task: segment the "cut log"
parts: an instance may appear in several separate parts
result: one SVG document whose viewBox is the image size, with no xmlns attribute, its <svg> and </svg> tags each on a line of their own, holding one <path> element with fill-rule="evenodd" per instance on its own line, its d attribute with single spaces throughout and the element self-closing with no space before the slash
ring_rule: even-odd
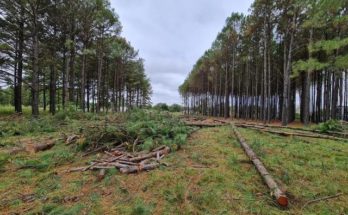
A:
<svg viewBox="0 0 348 215">
<path fill-rule="evenodd" d="M 226 124 L 227 123 L 221 124 L 223 123 L 199 123 L 185 122 L 185 125 L 188 126 L 193 126 L 202 127 L 200 128 L 205 127 L 212 127 L 225 126 Z"/>
<path fill-rule="evenodd" d="M 32 145 L 28 145 L 27 147 L 27 151 L 36 153 L 40 151 L 43 151 L 51 149 L 56 143 L 56 141 L 54 140 L 48 140 L 47 143 L 43 143 Z"/>
<path fill-rule="evenodd" d="M 120 168 L 120 172 L 122 173 L 126 173 L 128 174 L 130 173 L 134 173 L 142 171 L 152 170 L 158 167 L 160 165 L 157 163 L 153 163 L 151 164 L 143 165 L 133 166 L 129 166 L 124 168 Z"/>
<path fill-rule="evenodd" d="M 241 145 L 243 149 L 255 166 L 257 170 L 271 191 L 271 195 L 275 197 L 278 204 L 283 207 L 287 207 L 288 205 L 288 199 L 286 195 L 284 193 L 279 187 L 275 181 L 265 167 L 261 161 L 247 143 L 246 141 L 238 131 L 236 127 L 232 125 L 232 128 Z"/>
<path fill-rule="evenodd" d="M 346 138 L 348 137 L 348 133 L 344 132 L 340 132 L 330 131 L 323 132 L 319 130 L 315 129 L 309 129 L 296 127 L 286 126 L 271 125 L 267 124 L 253 123 L 235 123 L 236 126 L 239 127 L 243 126 L 248 127 L 267 128 L 271 128 L 286 129 L 299 131 L 304 132 L 309 132 L 319 134 L 324 134 L 324 136 L 330 136 L 342 138 Z"/>
<path fill-rule="evenodd" d="M 266 128 L 261 126 L 248 125 L 240 124 L 236 124 L 237 127 L 241 127 L 246 128 L 257 130 L 270 133 L 279 135 L 284 136 L 297 136 L 313 138 L 325 139 L 341 141 L 347 141 L 346 139 L 332 136 L 326 135 L 317 134 L 313 134 L 297 132 L 288 132 L 272 130 Z"/>
<path fill-rule="evenodd" d="M 170 152 L 170 148 L 166 146 L 164 149 L 157 151 L 151 152 L 151 153 L 136 157 L 130 159 L 131 162 L 138 162 L 149 158 L 156 157 L 157 157 L 157 153 L 159 153 L 159 155 L 164 155 L 169 153 Z"/>
</svg>

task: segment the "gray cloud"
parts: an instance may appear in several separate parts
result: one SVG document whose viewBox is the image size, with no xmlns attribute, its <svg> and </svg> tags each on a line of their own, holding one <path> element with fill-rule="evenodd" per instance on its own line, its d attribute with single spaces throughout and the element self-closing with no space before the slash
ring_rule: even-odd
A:
<svg viewBox="0 0 348 215">
<path fill-rule="evenodd" d="M 178 88 L 192 68 L 197 59 L 202 55 L 204 51 L 210 47 L 217 34 L 222 28 L 227 17 L 233 12 L 241 12 L 246 13 L 253 0 L 234 1 L 232 0 L 111 0 L 112 7 L 116 10 L 123 25 L 123 34 L 132 44 L 137 49 L 139 49 L 141 57 L 145 59 L 145 66 L 146 72 L 150 78 L 153 89 L 153 95 L 152 99 L 153 103 L 164 102 L 171 104 L 174 103 L 181 103 Z"/>
</svg>

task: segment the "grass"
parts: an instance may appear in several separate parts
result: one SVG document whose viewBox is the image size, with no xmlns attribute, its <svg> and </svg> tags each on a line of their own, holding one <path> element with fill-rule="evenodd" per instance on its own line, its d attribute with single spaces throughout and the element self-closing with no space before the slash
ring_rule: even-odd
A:
<svg viewBox="0 0 348 215">
<path fill-rule="evenodd" d="M 73 146 L 67 146 L 61 141 L 50 150 L 33 154 L 22 152 L 12 155 L 7 154 L 9 149 L 19 146 L 27 140 L 33 141 L 50 137 L 59 139 L 62 133 L 75 133 L 86 127 L 104 123 L 105 116 L 72 116 L 69 112 L 54 118 L 46 116 L 38 123 L 47 124 L 58 121 L 60 126 L 54 126 L 52 131 L 46 131 L 37 126 L 32 132 L 26 129 L 28 117 L 12 118 L 11 123 L 6 115 L 2 121 L 9 130 L 16 128 L 23 132 L 17 136 L 7 130 L 1 138 L 0 155 L 0 214 L 9 214 L 13 212 L 25 214 L 144 214 L 338 214 L 347 214 L 348 172 L 348 144 L 334 141 L 304 138 L 286 138 L 241 128 L 240 131 L 274 177 L 287 191 L 290 198 L 290 207 L 286 210 L 278 208 L 270 196 L 269 191 L 239 145 L 229 127 L 209 128 L 199 130 L 190 137 L 186 144 L 180 144 L 181 149 L 165 157 L 163 161 L 170 165 L 148 172 L 130 175 L 122 175 L 116 170 L 108 170 L 105 179 L 99 182 L 96 180 L 97 172 L 86 172 L 64 173 L 69 168 L 83 166 L 100 155 L 82 157 L 80 152 Z M 302 207 L 306 202 L 319 197 L 336 194 L 341 192 L 346 194 L 338 198 L 309 205 L 302 211 Z M 34 193 L 35 201 L 25 203 L 20 196 Z M 143 132 L 154 132 L 149 129 Z"/>
<path fill-rule="evenodd" d="M 14 110 L 14 106 L 10 105 L 0 105 L 0 114 L 1 116 L 14 114 L 15 112 Z M 31 111 L 31 107 L 29 106 L 23 106 L 22 109 L 23 114 L 26 115 L 30 115 Z"/>
</svg>

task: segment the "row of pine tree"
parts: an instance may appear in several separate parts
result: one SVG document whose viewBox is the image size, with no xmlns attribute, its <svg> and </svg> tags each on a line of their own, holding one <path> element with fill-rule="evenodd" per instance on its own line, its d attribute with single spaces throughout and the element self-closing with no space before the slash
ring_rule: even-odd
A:
<svg viewBox="0 0 348 215">
<path fill-rule="evenodd" d="M 319 122 L 331 119 L 343 119 L 348 120 L 348 1 L 344 0 L 255 0 L 250 9 L 250 15 L 234 13 L 227 19 L 225 25 L 212 45 L 197 62 L 185 81 L 179 89 L 183 99 L 186 113 L 197 113 L 205 115 L 231 117 L 246 119 L 261 120 L 267 123 L 273 120 L 281 120 L 284 126 L 295 119 L 297 113 L 304 124 L 311 122 Z"/>
<path fill-rule="evenodd" d="M 68 106 L 74 105 L 84 111 L 98 112 L 103 111 L 121 111 L 146 105 L 150 103 L 151 87 L 150 82 L 144 71 L 144 61 L 139 57 L 138 53 L 125 38 L 120 36 L 122 28 L 119 18 L 112 8 L 108 0 L 1 0 L 0 5 L 0 80 L 13 89 L 13 102 L 16 112 L 22 112 L 22 104 L 29 103 L 32 107 L 32 116 L 38 116 L 40 108 L 46 110 L 46 106 L 53 115 L 59 108 L 64 109 Z M 23 94 L 30 93 L 30 98 L 29 102 L 23 101 Z"/>
</svg>

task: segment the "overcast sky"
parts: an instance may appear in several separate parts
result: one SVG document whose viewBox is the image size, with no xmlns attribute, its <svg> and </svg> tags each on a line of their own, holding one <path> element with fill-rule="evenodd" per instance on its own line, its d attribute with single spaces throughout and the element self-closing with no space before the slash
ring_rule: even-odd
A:
<svg viewBox="0 0 348 215">
<path fill-rule="evenodd" d="M 159 102 L 165 102 L 169 104 L 177 103 L 181 104 L 181 99 L 178 92 L 179 85 L 183 82 L 197 60 L 211 45 L 216 36 L 223 26 L 227 17 L 233 12 L 240 12 L 247 13 L 252 1 L 250 0 L 111 0 L 112 6 L 120 17 L 123 27 L 123 31 L 122 35 L 128 39 L 134 47 L 140 51 L 140 56 L 145 59 L 145 66 L 146 72 L 151 80 L 153 91 L 152 101 L 154 105 Z"/>
</svg>

